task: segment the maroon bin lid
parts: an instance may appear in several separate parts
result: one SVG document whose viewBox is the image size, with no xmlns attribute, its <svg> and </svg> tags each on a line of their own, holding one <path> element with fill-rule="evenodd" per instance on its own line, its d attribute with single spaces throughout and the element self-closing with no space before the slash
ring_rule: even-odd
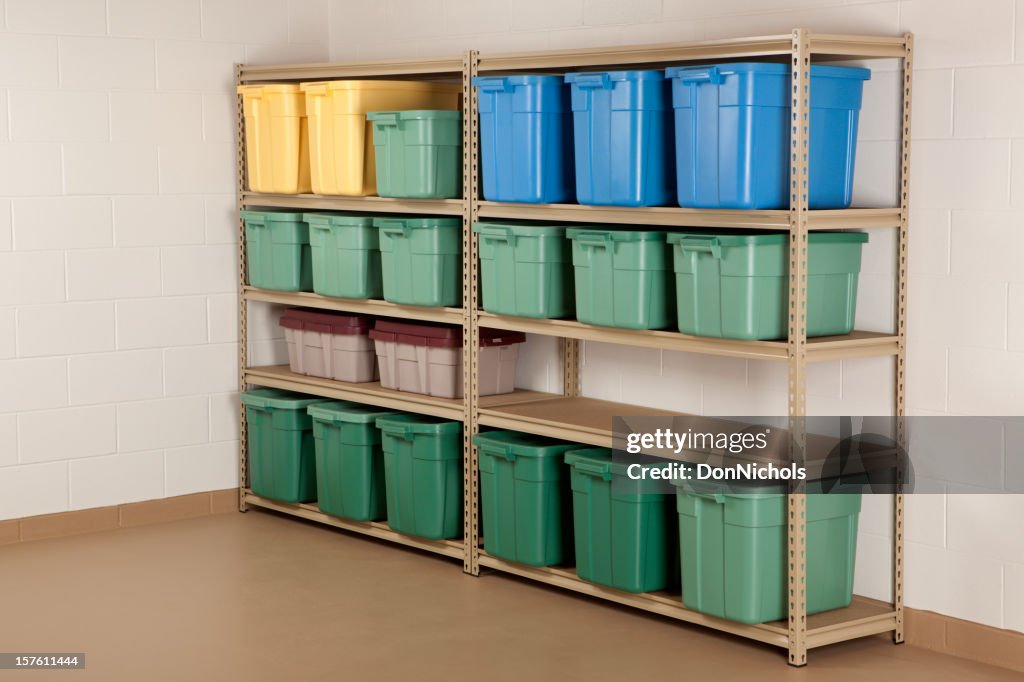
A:
<svg viewBox="0 0 1024 682">
<path fill-rule="evenodd" d="M 367 335 L 372 320 L 366 316 L 336 314 L 293 308 L 285 311 L 280 320 L 280 326 L 292 329 L 342 335 Z"/>
<path fill-rule="evenodd" d="M 509 345 L 520 343 L 526 342 L 526 333 L 488 328 L 480 328 L 480 347 L 489 347 Z"/>
<path fill-rule="evenodd" d="M 460 347 L 462 343 L 462 327 L 457 327 L 381 320 L 377 320 L 369 337 L 376 340 L 395 342 L 421 346 L 447 348 Z M 509 345 L 526 341 L 524 333 L 481 328 L 480 333 L 481 347 Z"/>
</svg>

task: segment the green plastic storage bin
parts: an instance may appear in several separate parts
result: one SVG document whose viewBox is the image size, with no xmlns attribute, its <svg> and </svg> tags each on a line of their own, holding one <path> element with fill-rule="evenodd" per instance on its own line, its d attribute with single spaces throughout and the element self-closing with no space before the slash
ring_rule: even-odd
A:
<svg viewBox="0 0 1024 682">
<path fill-rule="evenodd" d="M 377 192 L 381 197 L 442 199 L 462 197 L 461 112 L 446 110 L 407 110 L 403 111 L 383 111 L 367 113 L 367 119 L 372 122 L 376 161 Z"/>
<path fill-rule="evenodd" d="M 311 418 L 307 411 L 308 407 L 326 400 L 276 389 L 260 388 L 241 393 L 241 401 L 246 409 L 248 433 L 248 466 L 250 474 L 250 486 L 255 494 L 272 499 L 295 503 L 315 501 L 317 496 L 315 450 Z"/>
<path fill-rule="evenodd" d="M 667 589 L 678 585 L 679 565 L 677 518 L 673 495 L 658 492 L 660 482 L 649 479 L 633 480 L 627 476 L 627 464 L 612 461 L 612 450 L 605 448 L 586 448 L 567 452 L 565 459 L 570 466 L 575 534 L 576 572 L 581 579 L 630 592 L 643 592 Z"/>
<path fill-rule="evenodd" d="M 677 493 L 684 602 L 687 607 L 710 615 L 750 624 L 779 620 L 787 617 L 787 495 L 783 493 L 753 493 L 733 494 L 690 492 L 701 489 L 691 481 L 673 482 L 678 486 Z M 806 494 L 806 607 L 809 614 L 847 606 L 851 603 L 861 494 Z"/>
<path fill-rule="evenodd" d="M 462 449 L 462 423 L 425 416 L 400 413 L 376 419 L 376 425 L 381 430 L 384 455 L 388 525 L 398 532 L 435 540 L 456 538 L 461 535 L 463 522 L 462 502 L 463 484 Z"/>
<path fill-rule="evenodd" d="M 456 218 L 374 218 L 374 225 L 378 228 L 382 258 L 383 295 L 386 300 L 394 303 L 427 306 L 461 306 L 462 246 L 461 220 Z"/>
<path fill-rule="evenodd" d="M 667 241 L 673 245 L 679 331 L 689 334 L 710 337 L 743 339 L 780 339 L 788 336 L 788 234 L 777 233 L 734 234 L 696 231 L 670 234 Z M 810 232 L 808 240 L 807 336 L 818 336 L 847 334 L 853 330 L 862 246 L 869 238 L 864 232 Z"/>
<path fill-rule="evenodd" d="M 270 211 L 248 211 L 240 211 L 245 227 L 247 261 L 250 285 L 258 288 L 285 291 L 313 291 L 313 274 L 308 226 L 302 213 Z"/>
<path fill-rule="evenodd" d="M 386 518 L 386 494 L 383 453 L 380 433 L 375 424 L 376 418 L 390 416 L 397 413 L 376 407 L 354 403 L 337 401 L 310 405 L 307 411 L 312 418 L 316 450 L 317 497 L 320 510 L 328 514 L 360 521 L 374 521 Z"/>
<path fill-rule="evenodd" d="M 309 226 L 313 282 L 313 291 L 323 296 L 358 299 L 381 299 L 383 295 L 379 233 L 373 224 L 373 216 L 366 215 L 331 213 L 305 213 L 304 217 Z"/>
<path fill-rule="evenodd" d="M 536 566 L 547 566 L 572 563 L 572 510 L 567 467 L 564 461 L 564 453 L 578 446 L 534 435 L 510 431 L 489 431 L 474 435 L 473 442 L 478 446 L 484 545 L 488 554 L 510 561 Z"/>
<path fill-rule="evenodd" d="M 583 323 L 632 329 L 661 329 L 672 325 L 675 310 L 674 289 L 669 286 L 670 248 L 666 242 L 665 233 L 652 231 L 610 230 L 589 227 L 567 229 L 567 236 L 572 242 L 577 320 Z"/>
<path fill-rule="evenodd" d="M 565 239 L 566 227 L 550 225 L 525 225 L 517 223 L 488 222 L 474 224 L 473 229 L 479 236 L 480 265 L 483 309 L 490 313 L 535 318 L 559 318 L 572 315 L 574 310 L 571 244 Z"/>
</svg>

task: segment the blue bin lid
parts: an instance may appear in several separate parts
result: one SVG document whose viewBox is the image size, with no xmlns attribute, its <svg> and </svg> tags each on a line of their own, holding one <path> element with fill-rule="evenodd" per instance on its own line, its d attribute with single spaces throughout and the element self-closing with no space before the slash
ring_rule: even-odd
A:
<svg viewBox="0 0 1024 682">
<path fill-rule="evenodd" d="M 239 212 L 245 223 L 262 224 L 269 222 L 305 222 L 305 214 L 301 212 L 261 210 L 244 210 Z"/>
<path fill-rule="evenodd" d="M 489 89 L 504 89 L 510 86 L 551 85 L 561 85 L 563 81 L 563 77 L 559 75 L 543 74 L 520 74 L 522 75 L 504 76 L 476 76 L 471 79 L 472 85 Z"/>
<path fill-rule="evenodd" d="M 792 68 L 787 64 L 767 62 L 735 62 L 706 65 L 698 65 L 676 66 L 665 69 L 664 74 L 665 79 L 673 79 L 694 71 L 708 70 L 713 68 L 724 74 L 749 73 L 772 75 L 788 75 Z M 870 80 L 870 69 L 856 67 L 811 65 L 811 77 L 842 78 L 865 80 Z"/>
<path fill-rule="evenodd" d="M 564 79 L 566 83 L 575 83 L 583 77 L 597 74 L 606 75 L 609 80 L 614 81 L 658 80 L 664 78 L 662 70 L 619 70 L 621 71 L 592 72 L 573 72 L 565 74 Z"/>
</svg>

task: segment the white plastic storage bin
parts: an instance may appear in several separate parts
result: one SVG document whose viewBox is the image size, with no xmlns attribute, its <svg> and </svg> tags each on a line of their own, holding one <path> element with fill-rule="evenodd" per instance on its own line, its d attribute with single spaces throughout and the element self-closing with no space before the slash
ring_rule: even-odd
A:
<svg viewBox="0 0 1024 682">
<path fill-rule="evenodd" d="M 386 388 L 446 398 L 463 398 L 462 329 L 457 327 L 385 321 L 378 320 L 369 335 L 375 341 L 381 385 Z M 480 329 L 480 395 L 491 395 L 513 392 L 519 344 L 525 342 L 525 334 L 489 329 Z"/>
<path fill-rule="evenodd" d="M 361 316 L 329 314 L 290 308 L 280 319 L 280 325 L 284 329 L 291 370 L 296 373 L 354 383 L 370 382 L 377 379 L 377 368 L 373 342 L 369 337 L 371 319 Z"/>
</svg>

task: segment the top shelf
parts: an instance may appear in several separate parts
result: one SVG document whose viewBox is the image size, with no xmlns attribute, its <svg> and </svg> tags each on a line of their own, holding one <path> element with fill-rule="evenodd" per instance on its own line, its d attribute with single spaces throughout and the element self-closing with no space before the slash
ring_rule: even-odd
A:
<svg viewBox="0 0 1024 682">
<path fill-rule="evenodd" d="M 642 64 L 649 68 L 682 62 L 792 55 L 793 49 L 793 34 L 776 35 L 689 42 L 685 43 L 611 47 L 492 55 L 482 52 L 479 59 L 480 72 L 620 66 Z M 909 35 L 889 36 L 842 35 L 809 32 L 810 53 L 826 60 L 870 58 L 898 58 L 905 57 Z"/>
<path fill-rule="evenodd" d="M 793 34 L 780 34 L 733 39 L 723 39 L 669 44 L 641 45 L 518 53 L 492 54 L 482 51 L 479 56 L 479 72 L 532 70 L 563 70 L 567 68 L 625 66 L 642 64 L 649 68 L 683 62 L 789 56 L 793 50 Z M 239 80 L 244 83 L 276 81 L 298 81 L 405 76 L 452 79 L 461 77 L 465 64 L 463 55 L 445 57 L 354 62 L 275 65 L 240 65 Z M 809 32 L 810 54 L 820 60 L 898 58 L 906 56 L 909 34 L 896 36 L 846 35 Z"/>
<path fill-rule="evenodd" d="M 321 63 L 274 65 L 240 65 L 239 80 L 244 83 L 272 81 L 301 81 L 412 75 L 456 78 L 461 76 L 464 65 L 463 57 L 459 55 L 443 57 L 371 61 L 359 62 Z"/>
</svg>

